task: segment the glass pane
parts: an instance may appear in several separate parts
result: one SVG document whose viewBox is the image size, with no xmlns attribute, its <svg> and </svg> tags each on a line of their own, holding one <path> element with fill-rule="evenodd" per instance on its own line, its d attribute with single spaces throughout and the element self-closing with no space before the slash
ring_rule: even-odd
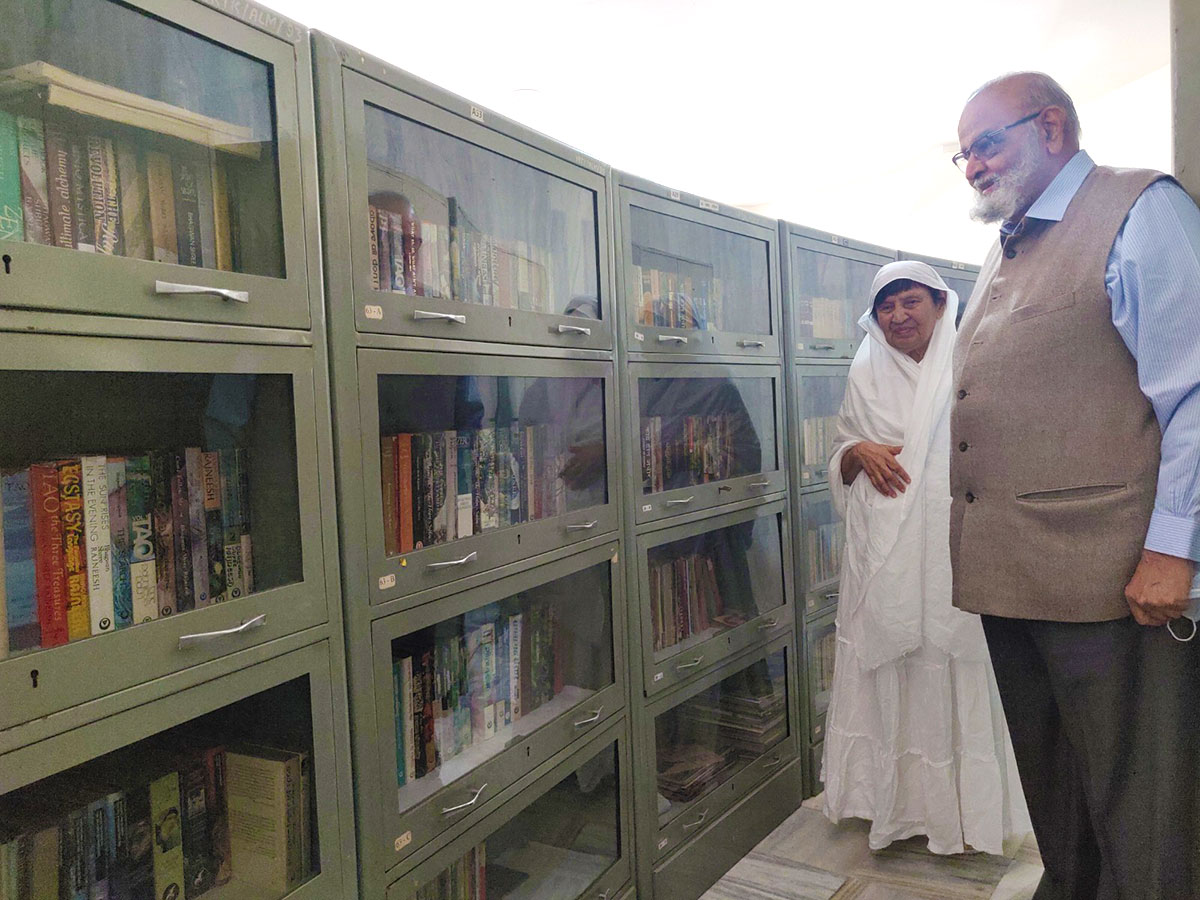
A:
<svg viewBox="0 0 1200 900">
<path fill-rule="evenodd" d="M 746 332 L 767 334 L 771 332 L 768 268 L 769 246 L 766 241 L 631 206 L 632 258 L 635 279 L 641 299 L 637 312 L 637 324 L 691 329 Z"/>
<path fill-rule="evenodd" d="M 5 422 L 0 432 L 5 576 L 10 652 L 53 646 L 302 580 L 302 565 L 292 377 L 273 375 L 17 371 L 0 371 L 0 396 L 5 397 Z"/>
<path fill-rule="evenodd" d="M 595 192 L 403 117 L 366 104 L 368 219 L 372 286 L 382 290 L 513 309 L 599 318 L 598 240 Z"/>
<path fill-rule="evenodd" d="M 112 0 L 12 0 L 0 56 L 0 239 L 24 240 L 63 248 L 276 277 L 284 275 L 272 67 Z"/>
<path fill-rule="evenodd" d="M 809 665 L 812 682 L 813 708 L 815 716 L 823 715 L 828 709 L 833 680 L 837 641 L 835 624 L 831 623 L 817 627 L 812 638 Z"/>
<path fill-rule="evenodd" d="M 11 874 L 23 867 L 18 897 L 196 897 L 211 890 L 224 896 L 280 898 L 320 872 L 310 688 L 306 676 L 273 688 L 0 797 L 0 842 L 12 841 Z"/>
<path fill-rule="evenodd" d="M 819 480 L 824 480 L 836 433 L 837 418 L 846 388 L 846 376 L 842 374 L 829 376 L 800 375 L 800 400 L 802 427 L 802 464 L 805 468 L 822 470 Z"/>
<path fill-rule="evenodd" d="M 415 900 L 449 900 L 454 897 L 478 900 L 570 900 L 578 897 L 620 858 L 620 805 L 617 756 L 615 743 L 587 761 L 480 844 L 418 890 Z"/>
<path fill-rule="evenodd" d="M 959 300 L 959 306 L 956 318 L 956 324 L 960 322 L 970 298 L 976 282 L 975 278 L 963 279 L 944 276 L 944 280 L 950 289 L 954 290 L 958 294 Z"/>
<path fill-rule="evenodd" d="M 800 248 L 794 248 L 794 268 L 796 281 L 795 316 L 797 337 L 811 339 L 847 340 L 860 337 L 857 321 L 867 306 L 872 281 L 879 265 Z"/>
<path fill-rule="evenodd" d="M 639 378 L 639 399 L 643 494 L 776 470 L 774 380 L 767 378 Z"/>
<path fill-rule="evenodd" d="M 688 804 L 730 778 L 788 735 L 785 649 L 781 649 L 737 672 L 710 688 L 656 717 L 655 728 L 659 822 L 661 826 L 682 812 Z"/>
<path fill-rule="evenodd" d="M 648 554 L 649 599 L 656 660 L 742 624 L 783 604 L 779 516 L 766 516 L 650 548 Z"/>
<path fill-rule="evenodd" d="M 397 741 L 396 775 L 401 813 L 503 751 L 513 740 L 530 734 L 598 691 L 614 683 L 611 608 L 611 565 L 607 561 L 392 641 L 393 691 Z"/>
<path fill-rule="evenodd" d="M 386 553 L 394 555 L 515 524 L 543 519 L 607 503 L 607 482 L 603 379 L 573 377 L 380 375 L 379 382 L 381 473 Z"/>
<path fill-rule="evenodd" d="M 802 523 L 805 581 L 806 592 L 840 577 L 842 554 L 845 538 L 845 525 L 836 513 L 826 491 L 820 491 L 815 494 L 802 496 Z"/>
</svg>

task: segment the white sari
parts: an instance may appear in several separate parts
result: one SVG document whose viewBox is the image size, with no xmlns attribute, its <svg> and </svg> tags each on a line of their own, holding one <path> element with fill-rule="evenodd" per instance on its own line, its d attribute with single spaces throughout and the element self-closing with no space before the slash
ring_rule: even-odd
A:
<svg viewBox="0 0 1200 900">
<path fill-rule="evenodd" d="M 903 277 L 947 292 L 947 303 L 920 364 L 888 344 L 869 307 L 858 323 L 868 333 L 852 363 L 829 468 L 831 498 L 847 525 L 837 620 L 837 654 L 823 751 L 824 809 L 829 818 L 857 817 L 871 820 L 870 845 L 874 850 L 916 834 L 927 834 L 932 853 L 961 853 L 965 846 L 1000 854 L 1005 836 L 1031 830 L 979 618 L 952 607 L 949 550 L 949 417 L 956 296 L 929 266 L 911 260 L 885 265 L 876 276 L 868 303 L 887 284 Z M 840 477 L 842 456 L 861 440 L 904 447 L 897 458 L 912 480 L 894 499 L 878 492 L 863 472 L 847 487 Z"/>
</svg>

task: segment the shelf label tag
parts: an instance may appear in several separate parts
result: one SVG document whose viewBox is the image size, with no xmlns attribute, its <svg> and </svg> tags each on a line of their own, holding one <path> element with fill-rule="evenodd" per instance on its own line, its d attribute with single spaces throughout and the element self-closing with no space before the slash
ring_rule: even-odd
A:
<svg viewBox="0 0 1200 900">
<path fill-rule="evenodd" d="M 711 211 L 717 212 L 721 209 L 718 203 L 701 199 L 698 201 L 700 208 Z"/>
<path fill-rule="evenodd" d="M 679 191 L 671 189 L 669 191 L 670 199 L 677 201 L 681 200 L 681 195 Z"/>
<path fill-rule="evenodd" d="M 652 504 L 646 504 L 642 506 L 642 512 L 646 513 L 651 512 L 653 508 Z"/>
<path fill-rule="evenodd" d="M 480 122 L 484 121 L 484 114 L 482 109 L 471 104 L 469 113 L 471 119 Z"/>
<path fill-rule="evenodd" d="M 383 320 L 383 313 L 382 306 L 378 305 L 364 305 L 364 314 L 368 320 Z"/>
<path fill-rule="evenodd" d="M 394 843 L 395 851 L 398 852 L 411 843 L 412 839 L 412 832 L 410 830 L 405 832 L 396 838 Z"/>
<path fill-rule="evenodd" d="M 664 849 L 669 843 L 669 838 L 662 838 L 659 842 L 656 849 L 660 850 Z"/>
<path fill-rule="evenodd" d="M 379 589 L 383 590 L 391 588 L 396 585 L 396 577 L 395 573 L 380 577 L 379 582 Z"/>
<path fill-rule="evenodd" d="M 656 683 L 660 681 L 664 678 L 664 673 L 660 671 L 656 673 L 653 677 L 653 682 Z"/>
<path fill-rule="evenodd" d="M 639 341 L 644 341 L 645 339 L 644 333 L 639 332 L 634 330 L 633 334 L 635 339 Z"/>
</svg>

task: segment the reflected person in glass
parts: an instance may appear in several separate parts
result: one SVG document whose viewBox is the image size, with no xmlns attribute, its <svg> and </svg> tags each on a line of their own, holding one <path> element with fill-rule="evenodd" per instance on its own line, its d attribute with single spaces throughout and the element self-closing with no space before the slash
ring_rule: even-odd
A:
<svg viewBox="0 0 1200 900">
<path fill-rule="evenodd" d="M 949 417 L 952 356 L 958 298 L 929 265 L 911 260 L 883 265 L 872 283 L 868 309 L 858 320 L 866 334 L 850 368 L 829 470 L 831 499 L 847 526 L 837 618 L 837 646 L 822 765 L 825 813 L 834 823 L 847 816 L 871 820 L 869 843 L 873 850 L 915 835 L 927 835 L 930 852 L 953 855 L 969 848 L 999 854 L 1006 836 L 1031 829 L 980 621 L 952 607 L 949 550 Z"/>
</svg>

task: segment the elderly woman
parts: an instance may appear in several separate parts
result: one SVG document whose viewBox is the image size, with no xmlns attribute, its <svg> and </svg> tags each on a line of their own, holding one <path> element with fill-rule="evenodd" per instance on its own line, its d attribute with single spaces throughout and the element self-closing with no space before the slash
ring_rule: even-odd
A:
<svg viewBox="0 0 1200 900">
<path fill-rule="evenodd" d="M 949 553 L 949 404 L 957 295 L 924 262 L 904 261 L 883 265 L 873 281 L 869 308 L 858 321 L 867 334 L 851 365 L 830 466 L 832 500 L 847 526 L 837 621 L 837 651 L 824 748 L 824 812 L 833 822 L 852 816 L 871 820 L 869 842 L 872 850 L 915 835 L 926 835 L 931 852 L 952 855 L 969 847 L 1000 854 L 1004 837 L 1030 829 L 980 621 L 952 607 Z"/>
</svg>

